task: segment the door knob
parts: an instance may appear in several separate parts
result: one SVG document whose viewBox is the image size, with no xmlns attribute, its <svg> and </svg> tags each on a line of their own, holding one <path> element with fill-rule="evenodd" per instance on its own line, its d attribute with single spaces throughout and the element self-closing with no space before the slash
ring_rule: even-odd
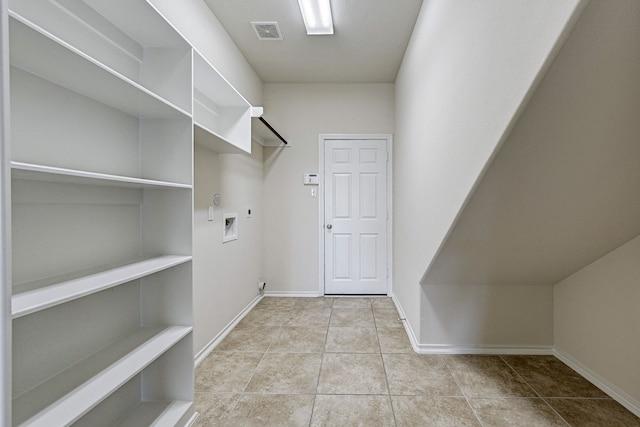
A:
<svg viewBox="0 0 640 427">
<path fill-rule="evenodd" d="M 332 224 L 327 224 L 326 227 L 327 229 L 331 230 L 332 228 Z"/>
</svg>

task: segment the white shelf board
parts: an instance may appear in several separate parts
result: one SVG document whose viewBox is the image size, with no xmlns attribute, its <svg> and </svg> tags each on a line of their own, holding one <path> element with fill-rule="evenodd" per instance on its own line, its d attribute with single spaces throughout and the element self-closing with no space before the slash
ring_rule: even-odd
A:
<svg viewBox="0 0 640 427">
<path fill-rule="evenodd" d="M 107 67 L 62 40 L 47 32 L 14 13 L 10 11 L 10 34 L 11 46 L 10 53 L 11 65 L 49 81 L 131 115 L 143 118 L 165 118 L 192 117 L 189 113 L 165 100 L 133 81 Z"/>
<path fill-rule="evenodd" d="M 172 182 L 152 180 L 146 179 L 114 175 L 49 166 L 12 161 L 11 164 L 13 178 L 17 178 L 53 182 L 57 182 L 92 185 L 111 186 L 125 188 L 143 188 L 159 189 L 178 188 L 191 189 L 193 185 Z"/>
<path fill-rule="evenodd" d="M 142 426 L 159 427 L 174 427 L 188 415 L 190 419 L 193 412 L 193 403 L 185 401 L 172 401 L 168 402 L 156 401 L 151 402 L 141 402 L 126 418 L 116 425 L 118 427 L 138 427 Z"/>
<path fill-rule="evenodd" d="M 192 260 L 190 256 L 173 256 L 169 255 L 154 258 L 134 263 L 102 272 L 48 286 L 43 288 L 17 294 L 12 297 L 12 315 L 14 319 L 26 315 L 42 310 L 79 298 L 141 278 Z"/>
<path fill-rule="evenodd" d="M 213 66 L 196 51 L 194 49 L 194 88 L 221 107 L 236 107 L 251 108 L 250 104 Z"/>
<path fill-rule="evenodd" d="M 170 24 L 149 1 L 115 0 L 82 0 L 110 22 L 142 46 L 184 47 L 187 43 Z M 139 24 L 144 21 L 144 25 Z"/>
<path fill-rule="evenodd" d="M 218 153 L 227 154 L 251 154 L 241 149 L 225 138 L 201 125 L 194 121 L 194 142 L 198 145 L 208 148 Z"/>
<path fill-rule="evenodd" d="M 30 412 L 24 409 L 34 402 L 51 401 L 50 396 L 62 396 L 20 425 L 22 427 L 44 427 L 70 425 L 127 382 L 192 331 L 192 327 L 182 326 L 171 326 L 164 328 L 141 328 L 133 334 L 73 366 L 55 377 L 14 399 L 14 411 L 19 418 L 21 414 Z"/>
</svg>

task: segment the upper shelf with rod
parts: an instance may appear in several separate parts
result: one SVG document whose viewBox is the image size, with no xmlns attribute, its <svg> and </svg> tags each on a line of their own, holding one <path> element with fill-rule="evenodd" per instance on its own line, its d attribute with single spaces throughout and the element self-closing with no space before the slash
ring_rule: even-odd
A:
<svg viewBox="0 0 640 427">
<path fill-rule="evenodd" d="M 196 143 L 209 148 L 219 153 L 251 153 L 251 106 L 225 79 L 209 62 L 194 50 L 194 74 L 193 107 L 194 135 Z"/>
</svg>

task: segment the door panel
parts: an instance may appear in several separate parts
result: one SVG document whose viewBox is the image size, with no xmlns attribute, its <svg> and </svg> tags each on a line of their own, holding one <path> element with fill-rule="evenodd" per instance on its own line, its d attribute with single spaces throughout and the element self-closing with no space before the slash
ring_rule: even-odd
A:
<svg viewBox="0 0 640 427">
<path fill-rule="evenodd" d="M 324 188 L 325 192 L 325 294 L 387 294 L 387 270 L 387 163 L 386 140 L 325 140 Z"/>
</svg>

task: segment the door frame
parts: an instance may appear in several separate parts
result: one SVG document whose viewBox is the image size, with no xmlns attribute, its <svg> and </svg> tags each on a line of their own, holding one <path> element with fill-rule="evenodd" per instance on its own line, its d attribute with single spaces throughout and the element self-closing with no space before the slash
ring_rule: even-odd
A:
<svg viewBox="0 0 640 427">
<path fill-rule="evenodd" d="M 325 150 L 326 140 L 382 140 L 386 141 L 386 148 L 388 157 L 387 164 L 386 188 L 387 192 L 386 202 L 387 214 L 386 228 L 387 234 L 387 295 L 391 297 L 393 288 L 392 277 L 393 279 L 392 248 L 393 244 L 392 235 L 393 214 L 392 203 L 393 199 L 392 194 L 393 141 L 392 134 L 319 134 L 318 147 L 318 196 L 319 200 L 318 207 L 318 235 L 319 249 L 318 254 L 319 260 L 318 264 L 319 276 L 319 296 L 325 295 L 325 233 L 324 213 L 325 205 L 325 190 L 324 186 L 325 174 Z"/>
</svg>

